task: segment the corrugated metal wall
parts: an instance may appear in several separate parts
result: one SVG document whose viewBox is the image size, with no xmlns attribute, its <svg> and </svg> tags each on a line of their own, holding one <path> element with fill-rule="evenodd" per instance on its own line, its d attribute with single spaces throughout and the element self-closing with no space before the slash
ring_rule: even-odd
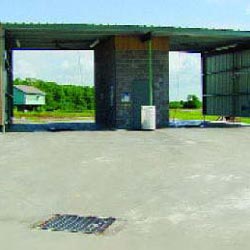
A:
<svg viewBox="0 0 250 250">
<path fill-rule="evenodd" d="M 231 116 L 240 116 L 238 117 L 250 116 L 250 50 L 246 50 L 244 51 L 232 52 L 213 55 L 207 55 L 203 56 L 203 92 L 204 114 L 208 115 Z"/>
<path fill-rule="evenodd" d="M 0 25 L 0 125 L 3 129 L 4 125 L 4 118 L 5 114 L 4 109 L 5 109 L 3 92 L 4 84 L 5 73 L 4 68 L 5 68 L 4 61 L 4 50 L 5 46 L 4 39 L 4 33 Z"/>
<path fill-rule="evenodd" d="M 237 110 L 241 117 L 242 116 L 250 116 L 250 50 L 245 51 L 237 53 L 236 56 L 237 60 L 237 67 L 236 76 L 237 82 L 236 90 L 239 93 Z"/>
</svg>

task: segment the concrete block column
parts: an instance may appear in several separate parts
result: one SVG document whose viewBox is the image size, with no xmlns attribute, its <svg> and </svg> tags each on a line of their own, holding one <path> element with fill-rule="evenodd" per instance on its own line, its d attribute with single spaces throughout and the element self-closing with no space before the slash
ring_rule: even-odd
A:
<svg viewBox="0 0 250 250">
<path fill-rule="evenodd" d="M 133 82 L 140 81 L 144 82 L 147 88 L 149 80 L 149 51 L 147 42 L 142 42 L 139 36 L 116 36 L 101 42 L 95 49 L 95 77 L 96 99 L 96 120 L 97 124 L 108 127 L 127 129 L 134 129 L 134 124 L 133 107 L 135 99 L 133 97 Z M 169 42 L 168 38 L 162 37 L 154 37 L 152 41 L 153 87 L 153 103 L 156 107 L 157 113 L 157 127 L 166 127 L 168 124 L 169 113 L 168 112 L 169 90 Z"/>
<path fill-rule="evenodd" d="M 132 86 L 135 81 L 144 81 L 146 84 L 149 80 L 149 56 L 148 43 L 141 41 L 140 37 L 136 36 L 115 36 L 115 59 L 116 81 L 116 126 L 119 128 L 133 129 L 134 124 L 133 121 L 133 99 Z M 153 54 L 152 52 L 153 74 L 153 103 L 156 107 L 156 112 L 157 128 L 168 126 L 169 113 L 169 109 L 168 105 L 169 101 L 169 39 L 165 37 L 154 37 L 152 41 L 152 46 Z M 130 102 L 122 102 L 122 96 L 127 93 L 131 98 Z"/>
<path fill-rule="evenodd" d="M 116 86 L 115 63 L 115 61 L 114 38 L 109 39 L 101 42 L 95 49 L 95 86 L 96 108 L 96 122 L 98 126 L 111 128 L 112 127 L 116 127 L 115 119 L 116 113 L 115 92 Z"/>
</svg>

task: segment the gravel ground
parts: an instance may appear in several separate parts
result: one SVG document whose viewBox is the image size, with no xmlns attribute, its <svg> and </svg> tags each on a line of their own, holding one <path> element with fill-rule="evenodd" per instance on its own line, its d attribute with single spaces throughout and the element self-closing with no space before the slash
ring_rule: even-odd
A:
<svg viewBox="0 0 250 250">
<path fill-rule="evenodd" d="M 246 250 L 250 249 L 250 152 L 250 128 L 211 128 L 207 129 L 197 128 L 165 129 L 153 132 L 111 131 L 60 132 L 10 133 L 0 136 L 1 149 L 0 158 L 0 249 L 7 250 L 67 250 L 71 249 L 106 250 L 156 250 L 160 249 L 183 250 Z M 32 224 L 58 213 L 104 216 L 113 216 L 119 219 L 104 235 L 89 235 L 41 231 L 31 228 Z"/>
</svg>

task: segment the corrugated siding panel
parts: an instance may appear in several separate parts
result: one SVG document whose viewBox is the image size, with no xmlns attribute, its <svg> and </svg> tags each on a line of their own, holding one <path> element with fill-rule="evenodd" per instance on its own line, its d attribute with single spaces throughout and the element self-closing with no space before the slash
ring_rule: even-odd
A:
<svg viewBox="0 0 250 250">
<path fill-rule="evenodd" d="M 236 74 L 238 86 L 238 89 L 237 89 L 240 94 L 237 101 L 236 111 L 239 115 L 240 116 L 244 117 L 245 116 L 249 116 L 250 114 L 250 50 L 245 50 L 247 51 L 237 53 L 236 58 L 237 66 L 236 64 L 237 69 L 238 69 Z"/>
<path fill-rule="evenodd" d="M 222 72 L 224 73 L 212 74 L 207 76 L 207 95 L 228 95 L 233 94 L 233 74 L 230 72 Z"/>
<path fill-rule="evenodd" d="M 205 114 L 209 115 L 232 116 L 250 116 L 250 50 L 237 52 L 210 56 L 205 59 L 205 63 L 206 67 L 204 67 L 205 80 L 204 84 L 205 94 L 204 98 L 205 102 Z"/>
<path fill-rule="evenodd" d="M 15 88 L 14 89 L 14 105 L 22 105 L 26 104 L 24 102 L 24 96 L 23 92 L 22 92 L 19 90 Z"/>
<path fill-rule="evenodd" d="M 234 66 L 233 65 L 233 55 L 231 54 L 224 54 L 220 55 L 217 55 L 210 57 L 207 58 L 207 74 L 211 74 L 225 71 L 232 70 Z"/>
<path fill-rule="evenodd" d="M 210 115 L 231 116 L 230 115 L 232 114 L 233 110 L 233 101 L 232 97 L 221 96 L 219 97 L 207 97 L 206 106 L 207 104 L 207 114 Z"/>
<path fill-rule="evenodd" d="M 237 65 L 239 68 L 246 67 L 250 67 L 250 50 L 245 50 L 247 51 L 238 52 L 237 55 Z"/>
</svg>

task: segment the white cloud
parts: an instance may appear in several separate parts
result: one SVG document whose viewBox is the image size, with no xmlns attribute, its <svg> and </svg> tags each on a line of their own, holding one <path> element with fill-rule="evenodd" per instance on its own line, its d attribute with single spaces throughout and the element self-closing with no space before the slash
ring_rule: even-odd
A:
<svg viewBox="0 0 250 250">
<path fill-rule="evenodd" d="M 65 60 L 64 60 L 61 65 L 62 68 L 66 70 L 70 68 L 70 66 L 69 61 Z"/>
<path fill-rule="evenodd" d="M 93 85 L 94 79 L 94 60 L 92 51 L 16 51 L 14 54 L 14 77 L 24 78 L 29 77 L 36 78 L 44 80 L 53 81 L 66 84 L 71 83 L 80 85 L 85 84 L 89 85 Z"/>
<path fill-rule="evenodd" d="M 186 99 L 188 94 L 194 94 L 201 97 L 201 61 L 200 54 L 191 54 L 187 53 L 171 52 L 170 55 L 170 79 L 169 77 L 170 85 L 170 100 L 175 100 Z"/>
<path fill-rule="evenodd" d="M 87 84 L 88 85 L 93 85 L 94 81 L 94 55 L 92 51 L 16 51 L 14 54 L 14 77 L 25 78 L 30 77 L 44 80 L 53 81 L 64 84 L 72 83 L 79 85 Z M 200 55 L 194 54 L 170 52 L 170 100 L 179 99 L 185 99 L 188 94 L 192 94 L 201 95 L 201 73 Z"/>
<path fill-rule="evenodd" d="M 33 78 L 37 77 L 38 74 L 36 69 L 33 65 L 32 62 L 24 59 L 20 59 L 16 62 L 15 67 L 17 70 L 17 74 L 20 78 L 24 78 L 23 77 L 28 75 L 29 77 Z"/>
<path fill-rule="evenodd" d="M 201 65 L 200 64 L 200 56 L 199 54 L 195 54 L 178 52 L 170 52 L 170 72 L 171 70 L 172 74 L 176 74 L 188 69 L 200 69 Z"/>
</svg>

